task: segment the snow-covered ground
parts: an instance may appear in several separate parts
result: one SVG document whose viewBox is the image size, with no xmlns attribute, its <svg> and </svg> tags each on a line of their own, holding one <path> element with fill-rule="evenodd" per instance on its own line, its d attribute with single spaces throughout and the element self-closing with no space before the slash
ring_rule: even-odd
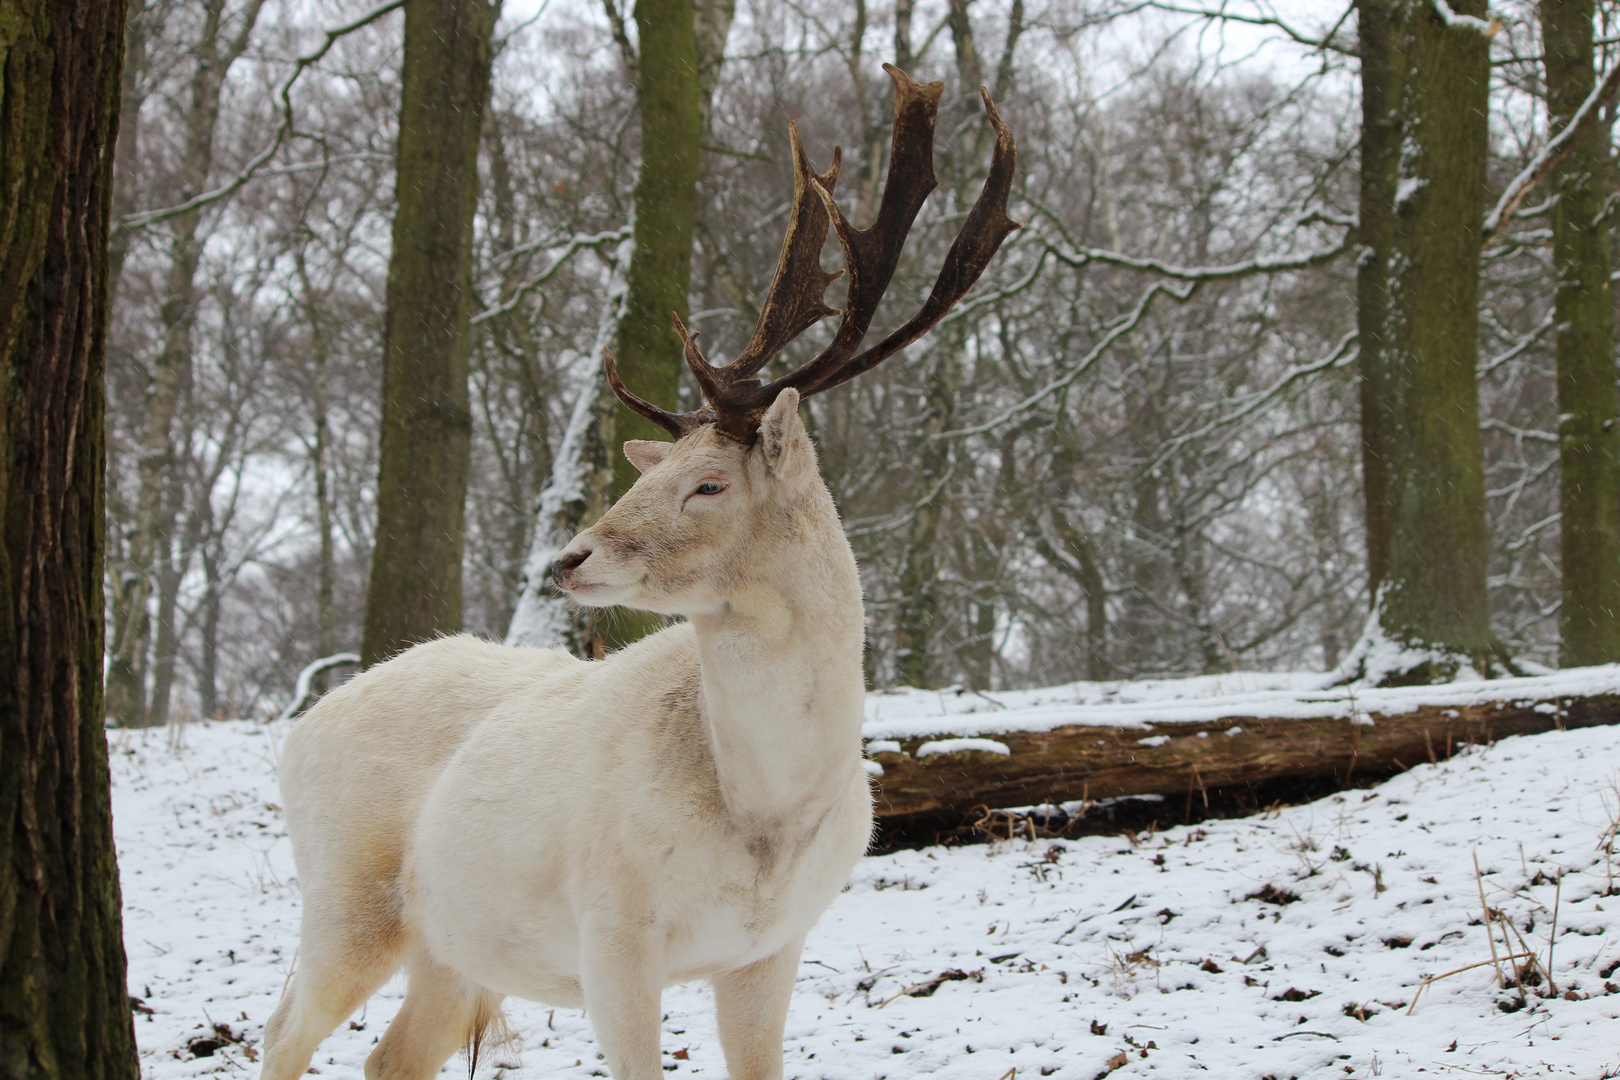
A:
<svg viewBox="0 0 1620 1080">
<path fill-rule="evenodd" d="M 788 1025 L 788 1077 L 854 1080 L 931 1076 L 977 1080 L 1116 1077 L 1325 1078 L 1437 1075 L 1598 1078 L 1620 1076 L 1620 888 L 1602 846 L 1620 814 L 1620 727 L 1505 740 L 1384 784 L 1259 817 L 1139 836 L 912 851 L 866 859 L 810 939 Z M 136 1027 L 147 1077 L 256 1074 L 254 1049 L 296 953 L 298 896 L 273 773 L 283 726 L 236 722 L 109 735 L 131 992 L 142 1000 Z M 606 1074 L 582 1014 L 509 1001 L 516 1044 L 488 1058 L 482 1075 L 575 1078 Z M 707 990 L 695 985 L 666 992 L 663 1047 L 671 1076 L 725 1075 Z M 1560 998 L 1498 988 L 1481 912 L 1480 891 L 1511 920 L 1513 951 L 1533 951 L 1551 968 Z M 403 997 L 397 979 L 321 1047 L 315 1065 L 323 1075 L 354 1076 Z M 243 1041 L 194 1058 L 187 1043 L 218 1024 Z M 1300 685 L 1257 685 L 1248 693 L 1300 693 Z M 1460 970 L 1432 983 L 1408 1013 L 1422 980 Z M 909 701 L 892 695 L 873 702 L 878 711 Z"/>
</svg>

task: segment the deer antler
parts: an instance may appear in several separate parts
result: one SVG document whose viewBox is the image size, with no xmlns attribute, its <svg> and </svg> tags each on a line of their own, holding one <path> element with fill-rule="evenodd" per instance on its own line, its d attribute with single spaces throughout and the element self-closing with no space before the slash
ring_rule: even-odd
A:
<svg viewBox="0 0 1620 1080">
<path fill-rule="evenodd" d="M 708 404 L 690 413 L 672 414 L 639 398 L 623 387 L 609 354 L 606 366 L 610 386 L 624 404 L 679 438 L 711 422 L 725 436 L 747 445 L 755 441 L 761 417 L 782 390 L 793 386 L 805 397 L 835 387 L 878 365 L 932 329 L 975 283 L 1007 235 L 1022 226 L 1007 215 L 1006 206 L 1016 162 L 1016 144 L 986 90 L 980 90 L 996 140 L 990 171 L 980 194 L 947 254 L 930 296 L 912 318 L 873 347 L 856 354 L 895 271 L 910 226 L 937 182 L 932 167 L 933 130 L 943 83 L 916 84 L 904 71 L 884 64 L 895 85 L 895 113 L 889 173 L 876 218 L 868 229 L 856 230 L 839 211 L 832 194 L 840 168 L 839 150 L 826 174 L 814 174 L 794 125 L 789 125 L 796 172 L 793 209 L 775 277 L 752 338 L 731 366 L 710 366 L 696 344 L 697 335 L 674 316 L 674 324 L 683 341 L 685 360 L 697 379 Z M 837 312 L 824 304 L 825 289 L 842 274 L 824 272 L 818 260 L 830 223 L 845 255 L 851 277 L 845 307 L 834 340 L 808 364 L 765 386 L 754 376 L 804 329 Z"/>
</svg>

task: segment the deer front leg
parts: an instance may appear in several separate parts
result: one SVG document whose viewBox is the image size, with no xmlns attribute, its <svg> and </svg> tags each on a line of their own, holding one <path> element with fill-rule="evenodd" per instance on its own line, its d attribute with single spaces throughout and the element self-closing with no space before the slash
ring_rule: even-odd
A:
<svg viewBox="0 0 1620 1080">
<path fill-rule="evenodd" d="M 662 1080 L 660 1052 L 660 1016 L 661 982 L 650 969 L 648 943 L 635 934 L 608 927 L 585 927 L 581 944 L 581 984 L 585 1007 L 613 1080 Z"/>
<path fill-rule="evenodd" d="M 783 1038 L 786 1018 L 804 941 L 801 937 L 779 952 L 747 967 L 716 977 L 714 982 L 719 1033 L 730 1080 L 780 1080 L 783 1075 Z"/>
</svg>

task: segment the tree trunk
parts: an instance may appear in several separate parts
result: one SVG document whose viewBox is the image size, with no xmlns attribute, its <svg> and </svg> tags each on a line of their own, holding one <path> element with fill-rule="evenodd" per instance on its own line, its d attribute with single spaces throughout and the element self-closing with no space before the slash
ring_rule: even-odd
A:
<svg viewBox="0 0 1620 1080">
<path fill-rule="evenodd" d="M 377 527 L 361 647 L 362 664 L 368 667 L 416 643 L 461 629 L 462 563 L 471 424 L 468 384 L 473 219 L 478 190 L 477 157 L 491 69 L 491 34 L 500 4 L 482 0 L 407 0 L 393 241 L 387 289 Z"/>
<path fill-rule="evenodd" d="M 705 134 L 713 97 L 723 68 L 724 50 L 735 12 L 735 0 L 694 0 L 694 35 L 698 68 L 700 128 Z"/>
<path fill-rule="evenodd" d="M 108 227 L 125 13 L 122 0 L 0 0 L 0 279 L 0 358 L 5 363 L 0 418 L 0 532 L 0 760 L 0 1078 L 136 1078 L 139 1072 L 126 985 L 120 922 L 121 901 L 113 846 L 102 692 L 104 371 Z"/>
<path fill-rule="evenodd" d="M 631 258 L 632 241 L 621 241 L 611 257 L 602 312 L 586 362 L 592 366 L 571 414 L 551 466 L 550 476 L 540 493 L 529 551 L 525 561 L 523 581 L 505 640 L 507 644 L 534 647 L 563 647 L 584 658 L 592 656 L 601 640 L 595 636 L 592 610 L 576 607 L 549 585 L 549 565 L 584 524 L 598 519 L 604 511 L 613 468 L 606 449 L 612 433 L 612 419 L 619 406 L 602 375 L 601 358 L 621 317 L 627 288 L 625 273 Z"/>
<path fill-rule="evenodd" d="M 147 723 L 155 727 L 168 723 L 179 650 L 179 615 L 178 606 L 179 592 L 191 553 L 187 552 L 183 555 L 167 557 L 155 568 L 157 611 L 152 652 L 151 695 L 147 713 Z"/>
<path fill-rule="evenodd" d="M 945 622 L 939 585 L 941 545 L 939 536 L 954 448 L 952 440 L 929 438 L 950 428 L 961 379 L 961 353 L 965 344 L 960 322 L 953 324 L 933 347 L 934 357 L 925 379 L 925 417 L 918 431 L 918 453 L 913 468 L 914 513 L 909 526 L 899 574 L 896 618 L 897 676 L 902 684 L 925 689 L 939 684 L 939 659 L 935 641 Z"/>
<path fill-rule="evenodd" d="M 1368 573 L 1373 589 L 1387 577 L 1389 538 L 1393 523 L 1388 475 L 1399 418 L 1395 412 L 1396 397 L 1385 340 L 1390 308 L 1388 266 L 1395 244 L 1396 218 L 1394 200 L 1400 174 L 1401 101 L 1406 72 L 1402 38 L 1394 22 L 1391 5 L 1402 0 L 1359 0 L 1357 5 L 1362 107 L 1360 150 L 1359 228 L 1361 244 L 1357 275 L 1360 418 Z"/>
<path fill-rule="evenodd" d="M 1081 641 L 1085 678 L 1092 681 L 1103 681 L 1111 676 L 1111 668 L 1108 661 L 1106 592 L 1093 540 L 1071 522 L 1061 505 L 1053 505 L 1050 515 L 1051 538 L 1041 537 L 1036 542 L 1037 551 L 1056 569 L 1075 582 L 1082 592 L 1086 610 L 1086 625 Z"/>
<path fill-rule="evenodd" d="M 329 358 L 330 342 L 325 326 L 324 302 L 331 295 L 318 296 L 309 275 L 305 249 L 295 251 L 294 260 L 305 318 L 309 324 L 313 439 L 308 443 L 316 506 L 316 519 L 319 545 L 316 595 L 317 617 L 317 656 L 326 657 L 336 653 L 335 560 L 333 509 L 330 488 Z M 324 694 L 329 686 L 330 672 L 322 669 L 314 678 L 311 689 L 317 694 Z M 212 597 L 216 608 L 219 599 Z"/>
<path fill-rule="evenodd" d="M 1493 648 L 1486 584 L 1486 517 L 1476 375 L 1481 221 L 1485 210 L 1489 65 L 1488 38 L 1471 28 L 1445 25 L 1433 6 L 1419 0 L 1360 0 L 1363 98 L 1362 253 L 1358 282 L 1365 476 L 1370 580 L 1383 635 L 1412 649 L 1405 670 L 1385 674 L 1393 682 L 1416 682 L 1447 678 L 1464 662 L 1484 671 Z M 1485 15 L 1483 0 L 1455 4 L 1461 15 Z"/>
<path fill-rule="evenodd" d="M 671 312 L 687 317 L 705 119 L 720 70 L 733 5 L 725 0 L 637 0 L 635 11 L 639 45 L 636 67 L 636 92 L 641 124 L 641 158 L 634 195 L 633 251 L 628 272 L 628 294 L 616 334 L 615 358 L 623 381 L 640 396 L 664 408 L 677 409 L 683 361 L 682 345 L 671 324 Z M 605 437 L 612 470 L 610 498 L 615 500 L 632 486 L 638 475 L 619 450 L 628 439 L 665 439 L 668 432 L 639 416 L 614 407 Z M 661 616 L 623 608 L 591 613 L 588 620 L 593 652 L 624 646 L 663 626 Z"/>
<path fill-rule="evenodd" d="M 625 311 L 617 329 L 615 357 L 622 379 L 643 398 L 668 409 L 676 409 L 683 363 L 681 343 L 671 324 L 671 312 L 687 315 L 703 124 L 693 0 L 638 0 L 635 11 L 639 40 L 637 99 L 641 120 L 641 159 L 635 191 L 634 249 L 628 275 L 629 290 Z M 667 432 L 640 416 L 620 410 L 615 419 L 615 440 L 667 438 Z M 638 474 L 614 446 L 614 498 L 630 488 Z"/>
<path fill-rule="evenodd" d="M 200 641 L 200 662 L 197 670 L 199 713 L 202 718 L 212 720 L 221 719 L 218 692 L 219 662 L 219 630 L 222 594 L 225 584 L 221 575 L 220 557 L 221 537 L 213 537 L 203 546 L 202 559 L 205 581 L 205 591 L 201 601 Z"/>
<path fill-rule="evenodd" d="M 1574 667 L 1620 661 L 1620 402 L 1615 369 L 1611 285 L 1610 229 L 1604 209 L 1605 189 L 1611 176 L 1606 125 L 1591 126 L 1551 177 L 1555 190 L 1553 257 L 1556 276 L 1555 312 L 1559 425 L 1562 597 L 1560 615 L 1561 665 Z M 1593 0 L 1540 0 L 1550 131 L 1561 131 L 1594 88 Z"/>
</svg>

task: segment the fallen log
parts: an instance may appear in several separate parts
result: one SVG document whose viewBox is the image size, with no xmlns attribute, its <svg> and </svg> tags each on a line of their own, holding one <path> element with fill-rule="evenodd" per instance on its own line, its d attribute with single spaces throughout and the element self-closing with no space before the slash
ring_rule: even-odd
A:
<svg viewBox="0 0 1620 1080">
<path fill-rule="evenodd" d="M 1318 710 L 1342 715 L 1234 716 L 1208 703 L 1193 703 L 1211 715 L 1196 720 L 1143 719 L 1141 706 L 1131 722 L 1056 724 L 1031 731 L 1007 730 L 1018 721 L 1016 712 L 938 719 L 974 737 L 940 739 L 944 731 L 888 739 L 881 725 L 869 725 L 868 757 L 883 770 L 874 780 L 876 811 L 885 834 L 958 826 L 975 814 L 1000 809 L 1149 796 L 1162 797 L 1173 820 L 1192 819 L 1195 806 L 1208 806 L 1212 794 L 1288 780 L 1327 780 L 1342 786 L 1395 774 L 1420 763 L 1444 760 L 1463 747 L 1509 736 L 1620 723 L 1620 691 L 1576 697 L 1558 694 L 1511 694 L 1499 700 L 1477 700 L 1489 690 L 1477 683 L 1465 694 L 1430 693 L 1441 699 L 1390 712 L 1317 700 Z M 1552 689 L 1525 685 L 1548 680 L 1503 680 L 1502 690 Z M 1400 707 L 1414 690 L 1366 702 Z M 1187 702 L 1169 703 L 1163 712 L 1186 711 Z"/>
</svg>

